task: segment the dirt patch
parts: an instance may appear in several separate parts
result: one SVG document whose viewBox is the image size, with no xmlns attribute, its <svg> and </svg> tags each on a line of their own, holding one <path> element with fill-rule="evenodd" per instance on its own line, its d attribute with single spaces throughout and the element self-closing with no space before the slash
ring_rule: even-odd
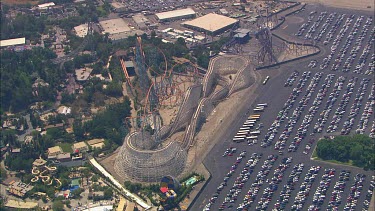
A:
<svg viewBox="0 0 375 211">
<path fill-rule="evenodd" d="M 37 5 L 38 3 L 38 1 L 30 0 L 3 0 L 1 1 L 3 4 L 12 5 L 21 5 L 26 4 Z"/>
</svg>

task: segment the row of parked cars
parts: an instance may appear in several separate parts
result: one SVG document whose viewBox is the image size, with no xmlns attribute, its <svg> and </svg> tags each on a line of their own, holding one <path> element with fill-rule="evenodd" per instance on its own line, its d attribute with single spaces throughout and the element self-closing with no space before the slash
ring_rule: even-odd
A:
<svg viewBox="0 0 375 211">
<path fill-rule="evenodd" d="M 296 100 L 300 93 L 302 93 L 302 90 L 311 76 L 311 71 L 304 71 L 302 75 L 297 84 L 295 88 L 293 88 L 292 92 L 285 103 L 282 109 L 278 114 L 276 118 L 272 124 L 271 125 L 262 141 L 261 146 L 264 147 L 270 146 L 281 126 L 281 125 L 287 118 L 288 113 L 290 112 Z M 291 132 L 286 132 L 286 136 L 290 136 Z M 285 145 L 280 144 L 280 146 L 284 147 Z"/>
<path fill-rule="evenodd" d="M 343 28 L 341 28 L 341 29 L 337 35 L 338 36 L 334 39 L 330 49 L 330 54 L 326 57 L 325 57 L 320 65 L 320 69 L 326 69 L 329 65 L 333 59 L 336 52 L 337 51 L 341 49 L 342 48 L 339 48 L 341 43 L 344 39 L 344 37 L 346 41 L 347 39 L 351 40 L 353 39 L 353 35 L 349 36 L 346 35 L 346 33 L 349 29 L 351 26 L 354 19 L 354 18 L 353 14 L 352 16 L 348 17 L 345 22 Z M 360 22 L 360 20 L 358 17 L 356 24 Z M 354 31 L 350 32 L 353 33 L 354 33 Z"/>
<path fill-rule="evenodd" d="M 312 25 L 307 32 L 304 38 L 305 39 L 312 39 L 314 34 L 317 30 L 320 25 L 324 19 L 326 17 L 327 13 L 326 11 L 320 13 L 317 19 Z"/>
<path fill-rule="evenodd" d="M 372 180 L 371 180 L 369 188 L 366 194 L 365 200 L 363 204 L 363 209 L 364 211 L 368 210 L 370 205 L 374 189 L 375 185 L 375 176 L 372 176 Z"/>
<path fill-rule="evenodd" d="M 341 67 L 345 57 L 346 57 L 350 47 L 354 41 L 355 37 L 356 41 L 354 45 L 352 47 L 349 55 L 345 63 L 344 67 L 343 72 L 348 72 L 353 64 L 353 62 L 362 46 L 361 47 L 361 42 L 363 42 L 364 38 L 364 36 L 362 36 L 356 37 L 364 17 L 360 16 L 356 21 L 352 29 L 349 33 L 349 34 L 345 40 L 345 42 L 342 46 L 338 46 L 339 42 L 338 43 L 335 47 L 340 47 L 337 55 L 331 68 L 332 71 L 338 71 L 340 67 Z M 361 32 L 365 35 L 367 32 L 368 28 L 367 27 Z M 333 45 L 331 48 L 331 53 L 332 51 Z M 348 65 L 348 67 L 345 66 L 346 65 Z"/>
<path fill-rule="evenodd" d="M 346 170 L 342 170 L 340 173 L 338 181 L 335 183 L 334 188 L 332 192 L 330 200 L 327 207 L 328 210 L 337 211 L 339 211 L 339 207 L 342 202 L 342 193 L 343 193 L 346 186 L 347 181 L 349 181 L 350 174 L 351 172 Z"/>
<path fill-rule="evenodd" d="M 288 151 L 296 151 L 298 148 L 302 140 L 307 136 L 307 132 L 314 118 L 318 111 L 319 107 L 322 103 L 323 99 L 326 95 L 332 83 L 335 76 L 334 74 L 328 74 L 324 80 L 322 86 L 318 91 L 317 95 L 314 99 L 314 100 L 311 107 L 310 105 L 308 112 L 304 117 L 300 126 L 297 130 L 297 134 L 294 138 L 288 149 Z M 306 145 L 305 151 L 303 152 L 308 152 L 309 148 L 310 149 L 311 145 Z M 315 91 L 315 88 L 312 88 L 311 91 Z M 313 136 L 314 133 L 309 134 Z M 310 141 L 312 144 L 311 140 Z"/>
<path fill-rule="evenodd" d="M 308 207 L 308 211 L 317 211 L 321 209 L 321 206 L 326 198 L 327 192 L 331 184 L 332 178 L 334 177 L 335 173 L 335 169 L 331 168 L 333 169 L 325 169 L 325 171 L 320 182 L 318 187 L 315 192 L 313 196 L 313 200 L 311 205 Z"/>
<path fill-rule="evenodd" d="M 307 199 L 312 186 L 321 168 L 320 166 L 311 166 L 304 178 L 304 180 L 302 183 L 291 207 L 291 210 L 296 211 L 302 210 L 303 206 Z"/>
<path fill-rule="evenodd" d="M 290 167 L 290 163 L 292 162 L 292 157 L 287 157 L 289 158 L 283 158 L 281 162 L 278 167 L 274 170 L 274 172 L 273 176 L 270 181 L 266 180 L 266 182 L 268 185 L 264 190 L 262 195 L 260 199 L 258 201 L 258 206 L 257 204 L 256 209 L 257 211 L 266 210 L 268 207 L 270 202 L 271 202 L 274 192 L 278 189 L 278 185 L 282 182 L 284 175 L 285 171 Z"/>
<path fill-rule="evenodd" d="M 217 188 L 216 191 L 209 200 L 209 203 L 205 205 L 204 211 L 208 211 L 210 210 L 212 205 L 215 203 L 218 198 L 218 197 L 224 188 L 227 184 L 228 180 L 231 178 L 238 166 L 246 155 L 246 151 L 242 151 L 236 159 L 236 160 L 231 167 L 229 171 L 226 175 L 223 180 L 224 181 L 220 183 Z M 235 153 L 236 151 L 236 149 L 232 147 L 231 147 L 226 150 L 227 151 L 228 151 L 231 153 Z M 225 207 L 221 208 L 224 209 Z"/>
<path fill-rule="evenodd" d="M 278 157 L 277 155 L 269 155 L 262 166 L 261 165 L 261 169 L 257 174 L 255 179 L 245 196 L 242 203 L 240 203 L 236 210 L 238 211 L 249 210 L 249 209 L 251 205 L 255 200 L 262 185 L 266 182 L 266 178 L 270 172 L 274 164 Z"/>
<path fill-rule="evenodd" d="M 289 201 L 292 192 L 295 188 L 296 183 L 298 182 L 302 173 L 304 166 L 304 164 L 303 163 L 299 163 L 295 165 L 294 165 L 293 169 L 289 176 L 286 184 L 284 185 L 274 206 L 274 210 L 285 210 L 285 208 Z"/>
<path fill-rule="evenodd" d="M 365 96 L 365 94 L 369 86 L 369 83 L 371 80 L 367 78 L 365 78 L 361 81 L 360 86 L 360 87 L 355 97 L 354 102 L 351 107 L 350 110 L 349 115 L 346 121 L 345 121 L 341 130 L 341 134 L 344 135 L 348 135 L 353 127 L 354 127 L 354 123 L 355 119 L 359 113 L 360 109 L 362 106 L 362 102 Z"/>
<path fill-rule="evenodd" d="M 346 200 L 346 205 L 345 203 L 344 211 L 346 211 L 355 210 L 357 206 L 358 200 L 360 196 L 361 192 L 363 188 L 363 184 L 366 177 L 366 175 L 361 174 L 357 174 L 354 178 L 354 182 L 350 189 L 349 195 Z"/>
</svg>

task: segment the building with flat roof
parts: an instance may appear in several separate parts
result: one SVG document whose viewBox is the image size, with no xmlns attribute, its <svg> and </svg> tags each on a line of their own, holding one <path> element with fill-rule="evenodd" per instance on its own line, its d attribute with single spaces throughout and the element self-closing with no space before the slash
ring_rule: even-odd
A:
<svg viewBox="0 0 375 211">
<path fill-rule="evenodd" d="M 126 38 L 131 35 L 131 29 L 125 21 L 121 18 L 115 18 L 117 19 L 113 19 L 102 21 L 99 22 L 100 26 L 102 30 L 102 34 L 106 34 L 107 33 L 109 34 L 109 38 L 113 40 L 123 39 Z"/>
<path fill-rule="evenodd" d="M 49 3 L 40 4 L 38 5 L 38 9 L 49 9 L 47 8 L 51 7 L 55 6 L 55 3 L 53 2 L 47 2 Z"/>
<path fill-rule="evenodd" d="M 185 18 L 194 18 L 196 15 L 195 11 L 191 8 L 184 8 L 186 9 L 182 9 L 170 11 L 166 12 L 158 13 L 155 14 L 159 21 L 168 21 L 180 19 Z"/>
<path fill-rule="evenodd" d="M 6 47 L 11 46 L 24 45 L 26 44 L 26 40 L 25 37 L 20 38 L 10 39 L 5 40 L 1 40 L 0 43 L 0 47 Z"/>
<path fill-rule="evenodd" d="M 150 21 L 141 13 L 137 13 L 139 14 L 135 14 L 132 18 L 139 28 L 139 29 L 143 30 L 147 29 L 147 25 L 151 24 L 150 23 Z"/>
<path fill-rule="evenodd" d="M 104 139 L 94 139 L 87 141 L 87 144 L 91 146 L 93 148 L 97 148 L 102 149 L 100 148 L 104 147 L 105 143 L 104 145 Z"/>
<path fill-rule="evenodd" d="M 75 70 L 76 80 L 79 81 L 84 81 L 88 80 L 93 69 L 91 68 L 79 68 L 81 69 L 77 69 Z"/>
<path fill-rule="evenodd" d="M 56 157 L 57 160 L 61 162 L 66 162 L 71 161 L 71 154 L 69 153 L 61 153 L 63 154 L 58 154 Z"/>
<path fill-rule="evenodd" d="M 9 184 L 9 193 L 10 193 L 16 196 L 21 197 L 25 197 L 26 193 L 32 190 L 34 186 L 27 184 L 24 183 L 20 181 L 14 181 Z"/>
<path fill-rule="evenodd" d="M 87 144 L 86 143 L 82 141 L 83 142 L 74 143 L 72 147 L 74 153 L 75 152 L 76 154 L 77 150 L 79 152 L 85 152 L 89 150 L 87 149 L 89 149 Z"/>
<path fill-rule="evenodd" d="M 110 3 L 113 8 L 115 12 L 122 12 L 126 10 L 126 5 L 122 3 L 118 2 L 114 2 L 116 1 Z"/>
<path fill-rule="evenodd" d="M 191 28 L 191 29 L 199 31 L 206 32 L 213 35 L 221 33 L 228 29 L 232 28 L 234 25 L 238 24 L 239 21 L 235 19 L 213 13 L 211 13 L 204 16 L 195 19 L 190 21 L 183 22 L 182 24 L 184 27 Z"/>
<path fill-rule="evenodd" d="M 63 151 L 61 147 L 59 146 L 56 146 L 48 148 L 48 154 L 49 158 L 51 156 L 57 156 L 59 154 L 63 153 Z"/>
<path fill-rule="evenodd" d="M 88 24 L 86 23 L 87 24 L 82 24 L 75 27 L 74 26 L 74 30 L 77 36 L 80 37 L 85 37 L 87 35 L 88 31 Z"/>
</svg>

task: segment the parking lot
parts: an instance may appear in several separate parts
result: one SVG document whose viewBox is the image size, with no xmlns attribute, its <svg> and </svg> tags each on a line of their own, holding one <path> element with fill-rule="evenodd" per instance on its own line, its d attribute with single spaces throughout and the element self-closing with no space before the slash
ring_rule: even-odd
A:
<svg viewBox="0 0 375 211">
<path fill-rule="evenodd" d="M 262 70 L 262 75 L 271 75 L 270 80 L 257 91 L 261 93 L 254 104 L 249 105 L 248 109 L 228 131 L 227 136 L 221 137 L 222 141 L 214 147 L 205 160 L 205 164 L 213 176 L 191 210 L 367 210 L 372 195 L 374 183 L 373 172 L 352 167 L 311 160 L 311 155 L 319 138 L 334 135 L 367 134 L 375 136 L 374 108 L 375 102 L 375 89 L 373 71 L 373 50 L 374 25 L 371 16 L 352 15 L 346 11 L 318 11 L 308 6 L 306 10 L 296 15 L 310 17 L 311 21 L 299 36 L 300 26 L 289 26 L 285 33 L 304 39 L 314 39 L 322 49 L 322 54 L 308 59 L 287 64 L 275 69 Z M 253 110 L 258 103 L 267 103 L 259 119 L 250 131 L 260 130 L 256 143 L 246 141 L 236 143 L 232 141 L 250 115 L 256 114 Z M 276 71 L 280 74 L 274 77 Z M 231 151 L 236 147 L 236 152 Z"/>
</svg>

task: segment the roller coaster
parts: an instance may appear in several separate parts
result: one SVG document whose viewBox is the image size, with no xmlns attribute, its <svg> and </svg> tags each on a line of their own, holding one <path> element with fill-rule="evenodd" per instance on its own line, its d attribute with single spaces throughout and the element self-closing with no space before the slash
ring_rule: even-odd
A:
<svg viewBox="0 0 375 211">
<path fill-rule="evenodd" d="M 156 51 L 163 55 L 165 65 L 164 69 L 160 75 L 151 67 L 146 64 L 146 55 L 142 48 L 142 40 L 138 37 L 135 49 L 135 62 L 138 69 L 138 79 L 139 86 L 145 96 L 142 107 L 142 115 L 130 119 L 137 119 L 138 125 L 134 125 L 133 131 L 125 137 L 124 143 L 116 158 L 114 167 L 117 174 L 129 180 L 144 182 L 156 182 L 166 175 L 177 177 L 181 174 L 186 166 L 187 155 L 189 150 L 194 144 L 194 136 L 199 130 L 200 126 L 218 103 L 240 89 L 248 87 L 251 83 L 248 69 L 249 61 L 245 57 L 233 55 L 215 57 L 210 60 L 209 66 L 205 75 L 198 71 L 198 67 L 194 64 L 187 60 L 180 60 L 169 69 L 166 58 L 160 48 Z M 172 123 L 165 125 L 161 125 L 159 111 L 168 105 L 179 106 L 178 111 Z M 178 140 L 171 135 L 183 130 L 183 138 Z M 146 124 L 153 125 L 154 133 L 150 133 L 146 128 Z M 132 83 L 129 76 L 127 80 L 128 87 L 132 89 Z M 187 89 L 181 87 L 185 84 L 191 84 Z M 154 80 L 150 79 L 150 72 L 154 76 Z M 123 68 L 125 76 L 127 75 L 126 68 Z M 182 67 L 183 71 L 178 72 L 177 69 Z"/>
</svg>

